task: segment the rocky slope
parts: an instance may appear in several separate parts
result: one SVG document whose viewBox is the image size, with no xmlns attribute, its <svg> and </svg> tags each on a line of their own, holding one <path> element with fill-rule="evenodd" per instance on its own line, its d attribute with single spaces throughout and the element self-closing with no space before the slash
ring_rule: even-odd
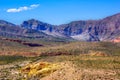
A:
<svg viewBox="0 0 120 80">
<path fill-rule="evenodd" d="M 57 25 L 52 25 L 38 21 L 39 20 L 30 19 L 32 20 L 25 21 L 23 22 L 22 27 L 27 28 L 28 28 L 41 31 L 45 33 L 53 36 L 66 37 L 72 37 L 73 39 L 85 41 L 102 41 L 111 40 L 119 36 L 120 36 L 120 14 L 115 14 L 115 15 L 107 17 L 103 19 L 99 20 L 95 20 L 81 21 L 74 21 L 70 23 L 56 26 Z"/>
<path fill-rule="evenodd" d="M 38 30 L 33 29 L 29 28 L 25 29 L 27 28 L 23 28 L 18 25 L 13 24 L 9 22 L 2 20 L 0 20 L 0 37 L 11 38 L 27 38 L 32 39 L 30 38 L 43 39 L 49 39 L 47 40 L 52 39 L 56 39 L 52 36 L 50 36 L 46 34 L 45 33 Z"/>
<path fill-rule="evenodd" d="M 57 29 L 59 33 L 63 33 L 62 34 L 70 36 L 75 39 L 79 40 L 83 40 L 87 41 L 85 40 L 92 41 L 102 41 L 114 39 L 115 37 L 120 36 L 120 14 L 118 14 L 108 17 L 105 18 L 101 20 L 98 20 L 94 21 L 96 20 L 82 21 L 75 21 L 68 24 L 60 25 L 58 29 Z"/>
<path fill-rule="evenodd" d="M 11 23 L 1 20 L 0 21 L 0 35 L 2 36 L 6 36 L 17 35 L 15 36 L 19 35 L 23 35 L 22 34 L 24 31 L 25 30 Z"/>
<path fill-rule="evenodd" d="M 58 25 L 53 25 L 46 23 L 33 19 L 26 21 L 25 21 L 19 26 L 13 25 L 15 24 L 10 23 L 0 20 L 0 35 L 4 36 L 5 34 L 10 35 L 29 36 L 34 37 L 32 36 L 36 37 L 36 36 L 38 37 L 42 35 L 44 37 L 48 38 L 48 36 L 57 37 L 65 38 L 70 39 L 72 38 L 76 40 L 85 41 L 106 41 L 110 40 L 110 41 L 115 39 L 116 38 L 120 36 L 120 13 L 118 14 L 116 14 L 112 16 L 110 16 L 100 20 L 93 20 L 81 21 L 83 20 L 78 21 L 74 21 L 70 23 L 66 24 Z"/>
</svg>

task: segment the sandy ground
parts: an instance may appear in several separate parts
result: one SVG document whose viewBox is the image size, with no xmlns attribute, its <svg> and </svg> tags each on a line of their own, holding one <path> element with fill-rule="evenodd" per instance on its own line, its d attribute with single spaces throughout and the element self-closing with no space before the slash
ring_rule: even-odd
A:
<svg viewBox="0 0 120 80">
<path fill-rule="evenodd" d="M 67 62 L 61 62 L 57 64 L 59 64 L 61 68 L 60 68 L 56 71 L 40 79 L 36 78 L 38 79 L 34 79 L 36 80 L 120 80 L 120 79 L 117 78 L 116 75 L 116 71 L 108 69 L 90 69 L 80 68 L 76 66 L 71 62 L 69 61 L 65 61 Z M 4 70 L 2 69 L 7 68 L 9 69 L 6 69 L 8 72 L 4 74 L 9 76 L 6 77 L 15 80 L 19 77 L 18 76 L 17 74 L 19 73 L 15 72 L 18 70 L 10 69 L 8 68 L 15 66 L 13 65 L 5 65 L 1 67 L 0 65 L 0 70 Z M 29 62 L 25 62 L 21 64 L 19 65 L 22 66 L 23 66 Z M 6 78 L 4 77 L 5 78 L 0 78 L 0 80 L 2 79 L 3 80 Z M 8 75 L 7 73 L 9 72 L 10 74 Z M 3 73 L 0 73 L 0 75 L 2 74 L 3 76 Z M 33 80 L 33 79 L 29 79 L 32 80 Z M 11 71 L 8 71 L 9 70 Z M 120 74 L 120 71 L 119 72 Z"/>
<path fill-rule="evenodd" d="M 52 73 L 49 75 L 39 80 L 120 80 L 116 78 L 115 79 L 116 72 L 111 70 L 102 70 L 88 69 L 80 69 L 71 63 L 69 62 L 63 62 L 65 63 L 61 63 L 62 68 L 53 73 Z"/>
</svg>

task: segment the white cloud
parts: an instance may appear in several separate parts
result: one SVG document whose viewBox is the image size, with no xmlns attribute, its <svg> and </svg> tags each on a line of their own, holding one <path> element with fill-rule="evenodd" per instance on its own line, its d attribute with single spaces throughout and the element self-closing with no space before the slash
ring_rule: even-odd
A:
<svg viewBox="0 0 120 80">
<path fill-rule="evenodd" d="M 39 7 L 39 4 L 33 4 L 29 6 L 30 7 L 25 6 L 17 8 L 13 8 L 7 9 L 7 12 L 12 12 L 12 13 L 24 11 L 33 9 Z"/>
<path fill-rule="evenodd" d="M 30 5 L 31 8 L 35 8 L 39 6 L 39 4 L 34 4 Z"/>
</svg>

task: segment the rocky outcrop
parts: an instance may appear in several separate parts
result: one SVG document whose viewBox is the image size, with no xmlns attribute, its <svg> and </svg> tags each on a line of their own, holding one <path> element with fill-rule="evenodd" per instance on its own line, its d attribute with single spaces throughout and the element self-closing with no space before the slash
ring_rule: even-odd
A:
<svg viewBox="0 0 120 80">
<path fill-rule="evenodd" d="M 21 69 L 21 73 L 27 76 L 24 78 L 28 78 L 26 79 L 30 78 L 30 79 L 31 80 L 31 78 L 37 77 L 40 79 L 42 77 L 44 77 L 50 74 L 51 73 L 52 73 L 59 69 L 61 67 L 57 64 L 54 64 L 46 62 L 40 62 L 36 63 L 33 63 L 26 66 Z"/>
</svg>

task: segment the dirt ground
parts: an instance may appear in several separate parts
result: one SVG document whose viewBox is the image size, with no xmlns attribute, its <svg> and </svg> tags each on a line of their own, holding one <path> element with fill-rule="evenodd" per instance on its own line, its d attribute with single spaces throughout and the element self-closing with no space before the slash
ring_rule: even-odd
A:
<svg viewBox="0 0 120 80">
<path fill-rule="evenodd" d="M 102 70 L 88 69 L 83 69 L 85 68 L 82 69 L 77 67 L 70 62 L 66 62 L 59 64 L 63 67 L 62 68 L 53 73 L 52 73 L 49 75 L 39 80 L 120 80 L 116 78 L 115 79 L 116 72 L 111 70 Z"/>
</svg>

